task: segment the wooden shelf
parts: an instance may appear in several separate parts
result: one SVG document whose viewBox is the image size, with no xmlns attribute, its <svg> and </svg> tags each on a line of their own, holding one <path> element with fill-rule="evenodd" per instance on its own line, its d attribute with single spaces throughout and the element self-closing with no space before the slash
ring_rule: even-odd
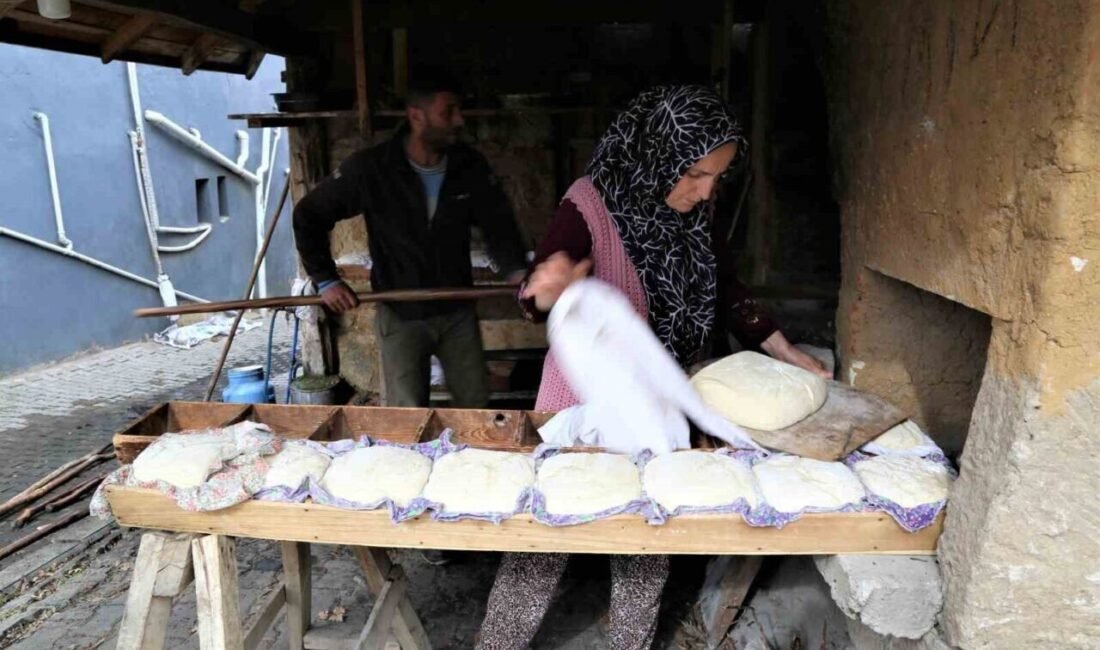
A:
<svg viewBox="0 0 1100 650">
<path fill-rule="evenodd" d="M 226 118 L 234 120 L 246 120 L 250 128 L 285 126 L 295 126 L 307 121 L 357 116 L 357 112 L 352 109 L 292 112 L 229 114 Z M 596 107 L 533 107 L 492 109 L 480 108 L 466 109 L 462 111 L 464 118 L 484 118 L 502 116 L 540 115 L 559 115 L 607 112 L 615 109 Z M 402 110 L 382 110 L 371 113 L 372 118 L 403 118 L 406 113 Z"/>
</svg>

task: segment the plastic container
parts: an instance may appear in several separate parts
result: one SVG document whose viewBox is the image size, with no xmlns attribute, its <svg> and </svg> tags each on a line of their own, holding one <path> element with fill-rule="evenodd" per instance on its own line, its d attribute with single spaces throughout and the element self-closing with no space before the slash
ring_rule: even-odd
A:
<svg viewBox="0 0 1100 650">
<path fill-rule="evenodd" d="M 274 388 L 267 382 L 261 365 L 254 365 L 235 368 L 228 371 L 228 385 L 222 392 L 223 401 L 233 403 L 275 403 Z"/>
</svg>

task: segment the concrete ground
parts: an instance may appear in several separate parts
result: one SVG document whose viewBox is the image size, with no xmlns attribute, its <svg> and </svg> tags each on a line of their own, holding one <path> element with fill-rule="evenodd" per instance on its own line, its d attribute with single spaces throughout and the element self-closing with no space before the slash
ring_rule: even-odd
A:
<svg viewBox="0 0 1100 650">
<path fill-rule="evenodd" d="M 99 352 L 0 379 L 0 456 L 7 461 L 0 479 L 0 500 L 6 499 L 49 470 L 109 442 L 113 433 L 155 404 L 172 399 L 200 399 L 220 349 L 220 340 L 184 352 L 147 342 Z M 23 650 L 113 648 L 140 534 L 98 520 L 84 519 L 0 562 L 0 647 Z M 464 554 L 455 563 L 440 567 L 429 565 L 410 552 L 398 552 L 396 559 L 403 563 L 410 576 L 410 598 L 420 614 L 435 648 L 470 648 L 500 556 L 490 553 Z M 603 632 L 607 610 L 608 587 L 606 558 L 582 555 L 573 560 L 534 648 L 586 649 L 607 647 Z M 364 622 L 371 603 L 364 581 L 347 547 L 314 546 L 314 624 L 323 625 L 317 615 L 338 606 L 345 608 L 347 633 Z M 691 606 L 703 578 L 703 558 L 674 558 L 673 576 L 665 592 L 657 648 L 700 648 L 691 619 Z M 242 609 L 247 622 L 280 577 L 280 555 L 274 542 L 243 540 L 238 546 Z M 174 608 L 167 648 L 196 648 L 194 593 L 180 598 Z M 262 362 L 266 345 L 265 327 L 238 336 L 228 366 Z M 85 500 L 63 512 L 41 516 L 20 532 L 0 525 L 0 545 L 87 504 Z M 276 369 L 285 373 L 289 343 L 280 324 L 276 338 Z M 285 648 L 281 619 L 264 640 L 265 648 Z M 82 474 L 83 478 L 110 468 L 102 466 Z"/>
</svg>

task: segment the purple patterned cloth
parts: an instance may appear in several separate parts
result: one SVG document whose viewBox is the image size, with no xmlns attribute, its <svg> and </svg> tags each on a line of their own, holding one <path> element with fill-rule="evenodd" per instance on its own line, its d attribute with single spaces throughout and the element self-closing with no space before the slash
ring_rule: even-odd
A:
<svg viewBox="0 0 1100 650">
<path fill-rule="evenodd" d="M 903 528 L 909 532 L 916 532 L 932 524 L 946 506 L 947 501 L 943 500 L 910 508 L 906 508 L 894 502 L 874 494 L 868 491 L 867 502 L 871 510 L 886 512 Z M 845 464 L 854 470 L 855 464 L 875 457 L 856 450 L 843 460 Z M 957 477 L 957 473 L 946 457 L 941 454 L 933 454 L 923 459 L 945 466 L 953 478 Z"/>
</svg>

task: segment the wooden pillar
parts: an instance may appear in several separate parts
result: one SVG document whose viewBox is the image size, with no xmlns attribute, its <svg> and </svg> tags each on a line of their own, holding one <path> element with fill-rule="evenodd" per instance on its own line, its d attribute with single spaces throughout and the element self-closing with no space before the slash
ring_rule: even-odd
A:
<svg viewBox="0 0 1100 650">
<path fill-rule="evenodd" d="M 238 576 L 234 542 L 231 538 L 220 535 L 210 535 L 191 541 L 194 565 L 199 641 L 201 650 L 244 650 L 239 605 Z"/>
<path fill-rule="evenodd" d="M 402 650 L 430 650 L 431 645 L 418 615 L 406 595 L 399 599 L 397 615 L 393 618 L 392 633 L 401 645 Z M 368 587 L 375 597 L 379 598 L 383 588 L 394 567 L 385 549 L 373 547 L 352 546 L 353 550 L 367 581 Z"/>
<path fill-rule="evenodd" d="M 766 283 L 770 260 L 770 244 L 773 214 L 773 191 L 770 170 L 770 150 L 769 146 L 771 102 L 770 76 L 771 72 L 769 27 L 767 20 L 754 26 L 752 37 L 752 120 L 750 138 L 751 167 L 753 176 L 752 207 L 748 233 L 748 246 L 752 262 L 751 284 L 758 285 Z"/>
<path fill-rule="evenodd" d="M 708 563 L 704 585 L 701 590 L 697 606 L 706 634 L 708 648 L 718 648 L 736 619 L 745 598 L 761 566 L 762 556 L 717 556 Z"/>
<path fill-rule="evenodd" d="M 351 0 L 351 6 L 353 41 L 353 48 L 355 68 L 356 105 L 358 126 L 360 135 L 365 143 L 369 142 L 371 135 L 371 128 L 368 98 L 366 32 L 364 5 L 367 0 Z"/>
<path fill-rule="evenodd" d="M 393 83 L 394 91 L 398 99 L 404 99 L 408 91 L 408 28 L 395 28 L 392 32 Z"/>
</svg>

